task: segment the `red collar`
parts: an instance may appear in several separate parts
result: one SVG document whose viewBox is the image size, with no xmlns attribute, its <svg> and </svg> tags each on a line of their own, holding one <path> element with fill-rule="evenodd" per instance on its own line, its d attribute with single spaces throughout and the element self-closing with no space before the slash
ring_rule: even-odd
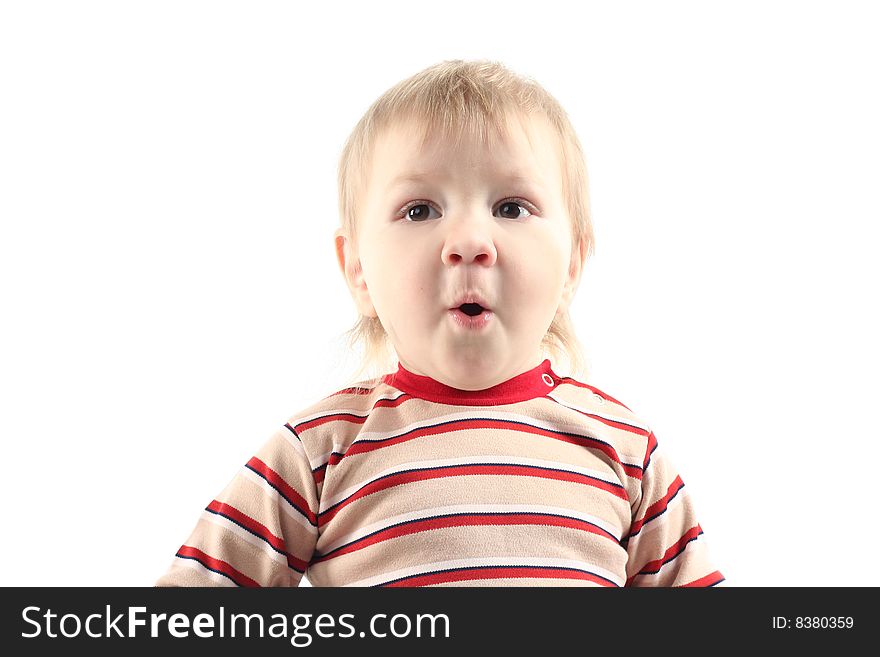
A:
<svg viewBox="0 0 880 657">
<path fill-rule="evenodd" d="M 433 402 L 456 405 L 496 405 L 516 403 L 543 396 L 554 389 L 560 382 L 561 378 L 552 371 L 549 359 L 545 359 L 540 365 L 499 384 L 483 390 L 463 390 L 448 386 L 429 377 L 412 373 L 406 369 L 399 363 L 397 372 L 383 376 L 384 382 L 415 397 Z"/>
</svg>

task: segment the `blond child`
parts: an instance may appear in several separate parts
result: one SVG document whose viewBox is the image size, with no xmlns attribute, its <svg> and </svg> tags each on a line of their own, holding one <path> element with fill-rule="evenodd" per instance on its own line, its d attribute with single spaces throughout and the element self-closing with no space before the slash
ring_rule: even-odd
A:
<svg viewBox="0 0 880 657">
<path fill-rule="evenodd" d="M 585 165 L 579 141 L 562 107 L 542 87 L 495 62 L 455 60 L 435 65 L 392 87 L 371 106 L 346 142 L 339 168 L 341 226 L 335 234 L 337 259 L 360 315 L 351 339 L 363 343 L 365 367 L 378 364 L 380 373 L 337 392 L 291 416 L 209 505 L 157 585 L 297 586 L 304 574 L 314 586 L 714 586 L 725 579 L 712 563 L 687 490 L 646 423 L 613 397 L 575 377 L 556 374 L 549 358 L 567 357 L 573 374 L 583 371 L 583 359 L 568 311 L 593 244 Z"/>
</svg>

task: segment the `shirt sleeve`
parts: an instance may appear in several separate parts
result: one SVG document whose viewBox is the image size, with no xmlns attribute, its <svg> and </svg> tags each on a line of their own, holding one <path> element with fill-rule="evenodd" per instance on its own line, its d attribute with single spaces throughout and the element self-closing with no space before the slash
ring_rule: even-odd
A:
<svg viewBox="0 0 880 657">
<path fill-rule="evenodd" d="M 156 581 L 155 586 L 298 586 L 313 554 L 318 534 L 316 512 L 319 508 L 319 489 L 308 457 L 299 436 L 286 424 L 277 430 L 261 449 L 237 473 L 219 495 L 208 504 L 189 537 L 176 553 L 168 570 Z"/>
<path fill-rule="evenodd" d="M 626 542 L 628 556 L 626 586 L 676 587 L 681 586 L 698 587 L 718 585 L 725 579 L 712 563 L 702 529 L 697 521 L 693 503 L 681 478 L 666 455 L 659 450 L 654 434 L 650 431 L 642 471 L 641 494 L 632 507 L 632 522 Z"/>
</svg>

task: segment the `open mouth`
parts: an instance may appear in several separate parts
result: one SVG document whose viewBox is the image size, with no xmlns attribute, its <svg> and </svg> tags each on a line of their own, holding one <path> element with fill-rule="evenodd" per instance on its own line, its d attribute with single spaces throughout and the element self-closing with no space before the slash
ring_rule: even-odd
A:
<svg viewBox="0 0 880 657">
<path fill-rule="evenodd" d="M 479 331 L 486 329 L 493 324 L 494 310 L 487 305 L 488 301 L 482 294 L 476 291 L 467 291 L 459 294 L 451 303 L 459 305 L 453 305 L 449 308 L 448 313 L 458 330 Z"/>
<path fill-rule="evenodd" d="M 468 330 L 481 330 L 486 328 L 491 325 L 494 314 L 492 310 L 476 302 L 467 302 L 450 309 L 449 314 L 455 321 L 459 327 Z"/>
<path fill-rule="evenodd" d="M 480 314 L 485 310 L 480 304 L 474 303 L 466 303 L 459 306 L 460 310 L 467 315 L 472 317 L 476 316 Z"/>
</svg>

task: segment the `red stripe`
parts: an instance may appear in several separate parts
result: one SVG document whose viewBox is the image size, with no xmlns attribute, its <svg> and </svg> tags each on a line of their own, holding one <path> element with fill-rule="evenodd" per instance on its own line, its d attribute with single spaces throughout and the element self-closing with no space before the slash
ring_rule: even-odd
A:
<svg viewBox="0 0 880 657">
<path fill-rule="evenodd" d="M 334 413 L 297 424 L 294 427 L 297 432 L 302 432 L 331 422 L 342 421 L 352 424 L 362 424 L 366 421 L 366 416 L 358 416 L 348 413 Z"/>
<path fill-rule="evenodd" d="M 382 586 L 389 587 L 411 587 L 435 585 L 449 582 L 484 579 L 509 578 L 537 578 L 544 579 L 559 578 L 591 581 L 606 587 L 615 587 L 615 584 L 594 574 L 565 568 L 516 567 L 510 568 L 501 568 L 492 566 L 469 569 L 441 572 L 410 577 Z"/>
<path fill-rule="evenodd" d="M 356 551 L 387 540 L 426 531 L 451 527 L 474 526 L 525 525 L 549 525 L 577 529 L 602 536 L 618 543 L 617 539 L 607 531 L 590 523 L 578 519 L 541 514 L 520 513 L 514 514 L 487 515 L 481 514 L 466 514 L 429 518 L 389 527 L 323 555 L 314 557 L 310 563 L 318 563 Z"/>
<path fill-rule="evenodd" d="M 703 533 L 699 524 L 690 529 L 673 545 L 667 549 L 662 557 L 647 563 L 634 575 L 627 580 L 627 586 L 629 586 L 635 577 L 643 574 L 652 573 L 659 570 L 662 566 L 673 561 L 680 556 L 683 546 Z"/>
<path fill-rule="evenodd" d="M 283 539 L 274 535 L 267 527 L 253 518 L 243 513 L 230 505 L 214 500 L 207 507 L 208 510 L 226 517 L 236 522 L 257 535 L 268 543 L 274 548 L 279 551 L 286 554 L 286 547 Z"/>
<path fill-rule="evenodd" d="M 318 515 L 322 524 L 327 523 L 344 508 L 354 502 L 370 495 L 399 485 L 455 476 L 482 475 L 504 475 L 536 477 L 589 485 L 608 492 L 626 501 L 630 499 L 622 487 L 578 473 L 526 466 L 515 464 L 466 464 L 461 466 L 403 472 L 387 476 L 377 481 L 370 482 L 332 508 Z"/>
<path fill-rule="evenodd" d="M 308 562 L 297 558 L 288 552 L 283 538 L 276 536 L 264 525 L 233 507 L 227 504 L 214 500 L 208 505 L 207 509 L 236 522 L 266 541 L 271 546 L 283 554 L 287 559 L 288 565 L 302 572 L 306 569 Z"/>
<path fill-rule="evenodd" d="M 412 398 L 409 394 L 404 393 L 394 399 L 381 399 L 377 400 L 373 406 L 373 408 L 385 407 L 388 408 L 394 408 L 399 406 L 405 401 Z"/>
<path fill-rule="evenodd" d="M 315 525 L 317 524 L 317 519 L 314 512 L 312 512 L 306 500 L 273 470 L 261 460 L 256 457 L 252 457 L 248 462 L 248 466 L 265 478 L 270 483 L 278 489 L 285 497 L 296 505 L 300 507 L 300 511 Z"/>
<path fill-rule="evenodd" d="M 333 422 L 342 421 L 354 424 L 363 424 L 373 409 L 382 407 L 391 408 L 398 406 L 410 396 L 404 394 L 395 399 L 381 399 L 376 401 L 368 413 L 364 417 L 349 413 L 339 413 L 331 414 L 300 423 L 295 426 L 296 431 L 303 431 L 327 424 Z M 367 394 L 373 391 L 370 389 L 365 392 L 355 394 Z M 330 397 L 345 393 L 347 391 L 342 391 Z M 363 389 L 352 388 L 347 390 L 361 390 Z"/>
<path fill-rule="evenodd" d="M 201 563 L 208 568 L 222 573 L 228 576 L 239 586 L 252 587 L 260 587 L 260 584 L 245 575 L 226 562 L 212 557 L 200 550 L 194 547 L 184 545 L 178 550 L 177 555 L 184 558 L 193 558 Z"/>
<path fill-rule="evenodd" d="M 686 584 L 682 585 L 684 587 L 708 587 L 716 585 L 725 579 L 719 571 L 715 571 L 710 574 Z"/>
<path fill-rule="evenodd" d="M 614 448 L 606 443 L 585 435 L 575 437 L 528 425 L 491 419 L 475 418 L 449 422 L 434 426 L 423 427 L 399 436 L 379 441 L 354 441 L 344 455 L 334 453 L 329 457 L 328 465 L 336 465 L 345 457 L 368 452 L 400 444 L 417 438 L 459 431 L 490 429 L 509 430 L 548 437 L 572 444 L 600 450 L 621 467 L 627 475 L 641 479 L 641 468 L 623 464 Z"/>
<path fill-rule="evenodd" d="M 666 509 L 670 500 L 685 486 L 680 476 L 676 476 L 676 478 L 670 485 L 664 497 L 658 500 L 649 506 L 642 517 L 642 518 L 632 523 L 629 535 L 631 537 L 639 532 L 647 521 Z"/>
<path fill-rule="evenodd" d="M 567 406 L 565 407 L 578 412 L 585 416 L 595 419 L 609 426 L 634 433 L 643 436 L 648 436 L 649 431 L 633 425 L 620 421 L 613 420 L 599 415 Z"/>
<path fill-rule="evenodd" d="M 631 432 L 643 436 L 647 436 L 649 432 L 645 429 L 621 422 L 607 418 L 591 413 L 583 411 L 579 411 L 577 408 L 572 410 L 577 410 L 584 415 L 597 420 L 611 427 Z"/>
</svg>

